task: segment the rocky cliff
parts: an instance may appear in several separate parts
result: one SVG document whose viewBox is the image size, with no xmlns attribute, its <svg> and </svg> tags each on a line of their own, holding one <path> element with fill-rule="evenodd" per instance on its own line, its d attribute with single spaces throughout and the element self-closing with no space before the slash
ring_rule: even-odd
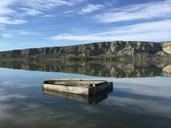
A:
<svg viewBox="0 0 171 128">
<path fill-rule="evenodd" d="M 10 51 L 0 52 L 0 57 L 1 59 L 12 58 L 60 58 L 109 58 L 123 56 L 135 56 L 148 55 L 167 56 L 171 56 L 171 42 L 151 42 L 133 41 L 115 41 L 111 42 L 104 42 L 88 44 L 72 46 L 58 47 L 54 47 L 38 48 L 32 49 L 14 50 Z"/>
</svg>

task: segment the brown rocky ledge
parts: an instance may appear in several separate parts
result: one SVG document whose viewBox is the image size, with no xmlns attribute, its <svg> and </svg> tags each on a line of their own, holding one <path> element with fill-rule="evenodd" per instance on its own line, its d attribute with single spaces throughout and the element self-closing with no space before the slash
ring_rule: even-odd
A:
<svg viewBox="0 0 171 128">
<path fill-rule="evenodd" d="M 26 49 L 20 50 L 16 50 L 0 52 L 0 59 L 15 58 L 64 58 L 110 58 L 124 56 L 135 56 L 148 55 L 163 56 L 171 56 L 171 42 L 154 42 L 134 41 L 114 41 L 112 42 L 103 42 L 87 44 L 71 46 L 60 47 L 56 47 L 36 48 Z"/>
</svg>

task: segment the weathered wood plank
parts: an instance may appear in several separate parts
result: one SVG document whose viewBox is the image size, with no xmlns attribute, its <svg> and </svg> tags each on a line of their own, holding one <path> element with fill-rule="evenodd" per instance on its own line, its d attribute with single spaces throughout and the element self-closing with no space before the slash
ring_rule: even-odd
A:
<svg viewBox="0 0 171 128">
<path fill-rule="evenodd" d="M 105 89 L 109 88 L 114 85 L 113 84 L 112 82 L 109 82 L 101 80 L 83 80 L 67 79 L 61 79 L 57 80 L 51 80 L 45 81 L 43 85 L 43 89 L 49 90 L 53 90 L 55 91 L 71 93 L 75 94 L 86 95 L 95 95 L 100 92 L 105 90 Z"/>
</svg>

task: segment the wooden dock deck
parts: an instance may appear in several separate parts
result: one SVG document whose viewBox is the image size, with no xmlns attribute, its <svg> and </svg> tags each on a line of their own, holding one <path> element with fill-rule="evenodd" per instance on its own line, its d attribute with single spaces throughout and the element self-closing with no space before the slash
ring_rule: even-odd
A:
<svg viewBox="0 0 171 128">
<path fill-rule="evenodd" d="M 44 81 L 43 86 L 42 86 L 44 90 L 48 90 L 62 92 L 70 93 L 75 94 L 84 95 L 93 96 L 91 95 L 96 95 L 101 92 L 105 90 L 113 87 L 113 82 L 110 82 L 102 80 L 85 80 L 69 79 L 60 79 L 56 80 L 50 80 Z"/>
</svg>

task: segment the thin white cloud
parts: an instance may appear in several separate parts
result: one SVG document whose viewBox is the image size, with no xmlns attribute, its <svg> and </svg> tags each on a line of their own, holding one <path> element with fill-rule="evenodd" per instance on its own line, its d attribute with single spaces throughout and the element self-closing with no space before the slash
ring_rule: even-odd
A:
<svg viewBox="0 0 171 128">
<path fill-rule="evenodd" d="M 4 24 L 2 25 L 8 25 L 8 24 L 12 25 L 16 25 L 25 23 L 28 21 L 20 19 L 19 20 L 10 18 L 11 17 L 1 17 L 0 15 L 0 25 Z"/>
<path fill-rule="evenodd" d="M 28 0 L 23 2 L 23 0 L 20 0 L 22 5 L 28 7 L 35 9 L 42 10 L 51 9 L 58 6 L 72 6 L 78 3 L 86 1 L 84 0 L 36 0 L 38 1 L 32 0 Z"/>
<path fill-rule="evenodd" d="M 121 40 L 139 40 L 154 41 L 171 40 L 171 20 L 161 20 L 163 21 L 150 22 L 137 24 L 114 28 L 112 30 L 101 32 L 90 34 L 80 35 L 79 33 L 78 35 L 72 34 L 62 34 L 54 36 L 51 36 L 50 39 L 57 40 L 64 40 L 83 41 L 102 41 Z"/>
<path fill-rule="evenodd" d="M 0 25 L 10 25 L 8 24 L 12 25 L 16 25 L 21 24 L 28 22 L 26 20 L 15 18 L 11 18 L 14 17 L 14 15 L 17 15 L 17 12 L 14 10 L 8 7 L 11 5 L 12 5 L 18 1 L 16 0 L 1 0 L 0 3 Z"/>
<path fill-rule="evenodd" d="M 137 4 L 125 6 L 120 8 L 116 8 L 111 10 L 107 10 L 107 11 L 101 14 L 98 14 L 93 17 L 94 20 L 98 22 L 107 23 L 119 22 L 124 21 L 139 20 L 143 20 L 157 18 L 166 18 L 171 17 L 171 0 L 164 0 L 166 1 L 155 2 L 151 2 L 143 4 Z"/>
<path fill-rule="evenodd" d="M 0 3 L 0 18 L 1 16 L 10 15 L 16 13 L 16 11 L 9 8 L 10 5 L 14 4 L 17 0 L 1 0 Z"/>
<path fill-rule="evenodd" d="M 66 15 L 73 13 L 75 12 L 72 10 L 66 10 L 68 11 L 64 11 L 63 14 Z"/>
<path fill-rule="evenodd" d="M 39 34 L 37 33 L 23 30 L 5 30 L 1 32 L 0 36 L 4 38 L 13 38 L 27 36 L 34 36 Z"/>
<path fill-rule="evenodd" d="M 55 17 L 55 14 L 44 14 L 46 15 L 42 15 L 41 17 L 48 18 Z"/>
<path fill-rule="evenodd" d="M 17 1 L 15 0 L 1 0 L 0 3 L 0 17 L 7 15 L 10 15 L 16 13 L 16 12 L 8 7 L 9 6 L 15 3 Z"/>
<path fill-rule="evenodd" d="M 93 12 L 101 9 L 105 7 L 104 5 L 98 4 L 88 4 L 86 7 L 82 8 L 80 13 L 83 14 L 85 14 Z"/>
<path fill-rule="evenodd" d="M 33 0 L 0 0 L 0 25 L 15 25 L 22 24 L 27 22 L 27 20 L 24 20 L 26 16 L 32 16 L 43 15 L 45 14 L 46 16 L 49 14 L 45 13 L 45 12 L 56 7 L 63 6 L 73 6 L 76 4 L 86 1 L 87 0 L 35 0 L 37 1 Z M 16 8 L 12 8 L 11 5 L 17 5 L 17 7 Z"/>
<path fill-rule="evenodd" d="M 15 11 L 8 8 L 0 8 L 0 16 L 7 15 L 15 13 Z"/>
<path fill-rule="evenodd" d="M 24 11 L 22 15 L 28 16 L 26 15 L 36 16 L 41 14 L 41 17 L 53 17 L 56 15 L 52 14 L 46 14 L 48 13 L 44 14 L 44 13 L 50 10 L 51 10 L 56 7 L 69 6 L 73 6 L 79 3 L 81 3 L 87 0 L 41 0 L 37 1 L 33 0 L 28 0 L 23 2 L 22 0 L 18 0 L 20 5 L 20 6 L 24 7 Z M 67 11 L 65 12 L 67 12 L 71 11 L 69 10 Z"/>
<path fill-rule="evenodd" d="M 24 11 L 21 15 L 25 16 L 29 15 L 32 16 L 36 16 L 43 13 L 43 12 L 35 9 L 25 8 L 21 8 L 22 11 Z"/>
<path fill-rule="evenodd" d="M 17 1 L 18 0 L 0 0 L 0 7 L 2 7 L 10 5 Z"/>
</svg>

